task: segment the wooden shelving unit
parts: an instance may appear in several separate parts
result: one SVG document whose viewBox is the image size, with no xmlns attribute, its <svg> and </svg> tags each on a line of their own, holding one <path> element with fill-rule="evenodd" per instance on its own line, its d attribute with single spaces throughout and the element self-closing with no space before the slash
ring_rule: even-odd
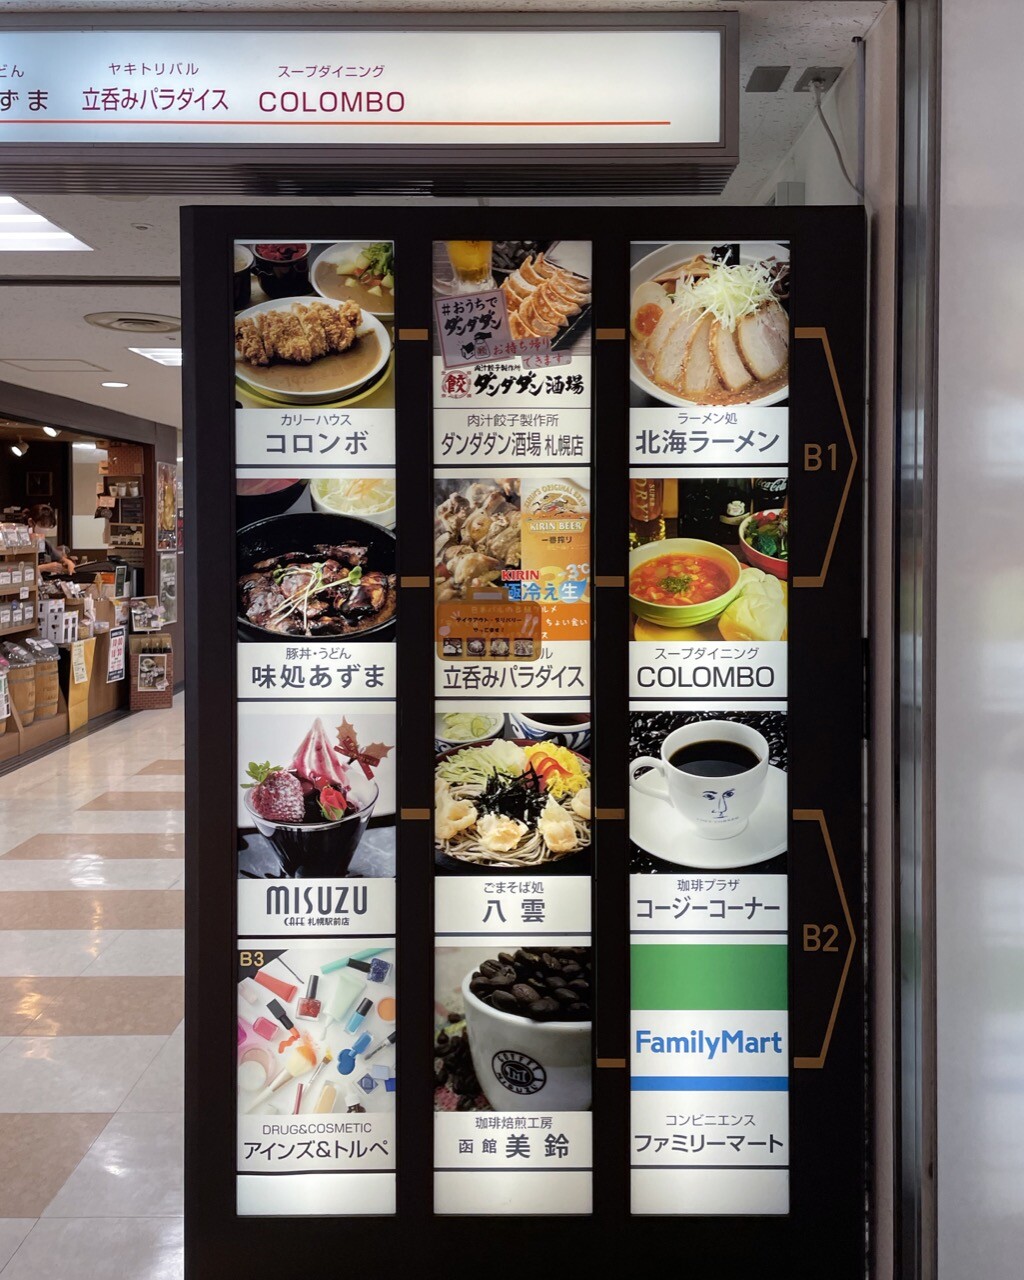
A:
<svg viewBox="0 0 1024 1280">
<path fill-rule="evenodd" d="M 38 629 L 39 615 L 38 589 L 39 579 L 38 553 L 31 547 L 0 547 L 0 574 L 19 565 L 30 567 L 32 575 L 30 582 L 22 581 L 8 584 L 0 582 L 0 605 L 11 599 L 23 604 L 31 604 L 33 616 L 21 623 L 0 627 L 0 638 L 14 637 L 20 634 L 32 634 Z"/>
</svg>

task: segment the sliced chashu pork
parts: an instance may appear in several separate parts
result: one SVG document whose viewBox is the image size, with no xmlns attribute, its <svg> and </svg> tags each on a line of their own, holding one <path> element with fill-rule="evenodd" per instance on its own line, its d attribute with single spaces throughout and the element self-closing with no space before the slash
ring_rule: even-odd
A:
<svg viewBox="0 0 1024 1280">
<path fill-rule="evenodd" d="M 764 381 L 772 378 L 782 371 L 788 360 L 789 323 L 787 313 L 775 302 L 769 302 L 752 315 L 743 317 L 740 321 L 736 333 L 737 345 L 745 365 L 758 380 Z"/>
<path fill-rule="evenodd" d="M 722 390 L 711 349 L 710 338 L 714 317 L 707 312 L 693 328 L 688 341 L 683 366 L 683 388 L 685 396 L 698 399 L 712 392 Z"/>
<path fill-rule="evenodd" d="M 734 332 L 716 320 L 712 324 L 709 338 L 711 351 L 717 374 L 724 386 L 730 391 L 739 391 L 752 381 L 752 375 L 744 363 L 737 345 Z"/>
<path fill-rule="evenodd" d="M 681 392 L 683 385 L 683 366 L 690 336 L 701 315 L 700 309 L 677 304 L 667 309 L 658 323 L 646 344 L 651 359 L 651 373 L 655 381 L 664 386 Z"/>
</svg>

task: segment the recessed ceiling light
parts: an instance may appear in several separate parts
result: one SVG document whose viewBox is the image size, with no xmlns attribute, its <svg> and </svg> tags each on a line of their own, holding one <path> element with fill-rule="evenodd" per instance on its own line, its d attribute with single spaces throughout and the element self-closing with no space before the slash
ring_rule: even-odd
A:
<svg viewBox="0 0 1024 1280">
<path fill-rule="evenodd" d="M 44 216 L 35 212 L 11 196 L 0 196 L 0 251 L 33 252 L 68 250 L 77 251 L 91 251 L 91 247 L 57 226 Z"/>
<path fill-rule="evenodd" d="M 128 383 L 120 381 L 106 381 L 101 383 L 101 386 L 105 388 L 115 388 L 119 389 L 128 387 Z"/>
<path fill-rule="evenodd" d="M 49 437 L 54 438 L 58 436 L 59 434 L 58 430 L 52 426 L 44 425 L 42 428 L 43 432 Z"/>
<path fill-rule="evenodd" d="M 139 348 L 129 347 L 130 351 L 166 367 L 180 367 L 182 363 L 182 348 Z"/>
</svg>

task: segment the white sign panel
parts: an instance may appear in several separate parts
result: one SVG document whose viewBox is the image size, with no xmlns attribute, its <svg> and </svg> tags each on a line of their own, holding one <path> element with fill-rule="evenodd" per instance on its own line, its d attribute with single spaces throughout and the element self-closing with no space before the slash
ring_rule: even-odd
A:
<svg viewBox="0 0 1024 1280">
<path fill-rule="evenodd" d="M 0 142 L 290 143 L 395 145 L 457 142 L 479 144 L 718 144 L 721 138 L 722 33 L 718 30 L 483 32 L 453 30 L 272 32 L 155 31 L 8 32 L 1 48 L 7 76 L 0 85 Z M 516 108 L 504 110 L 493 90 L 501 68 L 515 68 Z"/>
</svg>

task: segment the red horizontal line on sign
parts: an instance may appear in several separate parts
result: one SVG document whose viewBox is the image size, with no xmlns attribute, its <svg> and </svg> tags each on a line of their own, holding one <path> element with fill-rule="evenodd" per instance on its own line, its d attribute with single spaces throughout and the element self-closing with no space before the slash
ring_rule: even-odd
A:
<svg viewBox="0 0 1024 1280">
<path fill-rule="evenodd" d="M 4 126 L 17 125 L 45 126 L 50 125 L 94 125 L 98 124 L 171 125 L 251 126 L 332 127 L 608 127 L 630 127 L 669 126 L 672 122 L 667 120 L 549 121 L 453 121 L 289 120 L 184 120 L 180 118 L 151 120 L 100 118 L 93 119 L 0 119 L 0 136 Z"/>
</svg>

